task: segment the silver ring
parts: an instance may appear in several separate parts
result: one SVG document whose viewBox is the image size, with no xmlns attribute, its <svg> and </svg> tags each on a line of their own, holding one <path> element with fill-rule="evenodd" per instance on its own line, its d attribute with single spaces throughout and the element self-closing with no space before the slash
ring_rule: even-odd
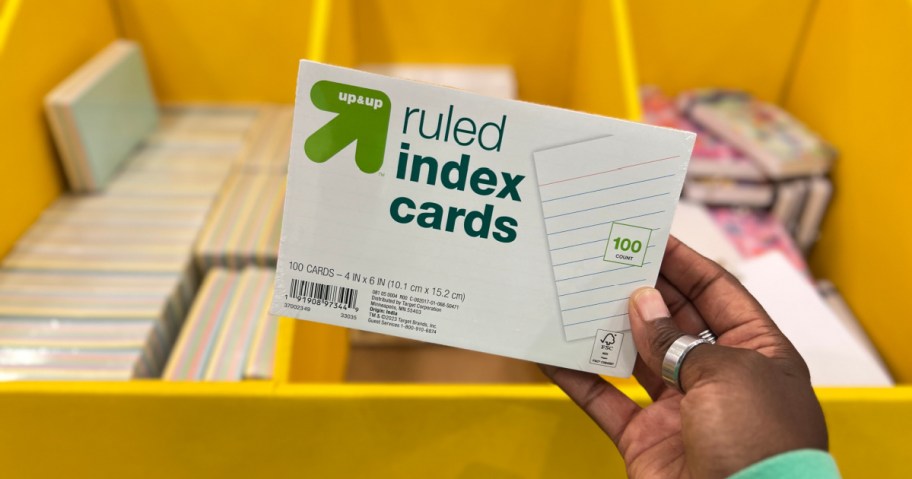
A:
<svg viewBox="0 0 912 479">
<path fill-rule="evenodd" d="M 662 362 L 662 377 L 666 384 L 682 393 L 684 393 L 680 383 L 680 371 L 682 363 L 689 352 L 694 348 L 702 344 L 711 344 L 708 340 L 688 335 L 683 335 L 672 343 L 665 355 Z"/>
<path fill-rule="evenodd" d="M 716 344 L 717 340 L 717 336 L 709 329 L 706 329 L 701 332 L 698 335 L 700 338 L 705 340 L 711 344 Z"/>
</svg>

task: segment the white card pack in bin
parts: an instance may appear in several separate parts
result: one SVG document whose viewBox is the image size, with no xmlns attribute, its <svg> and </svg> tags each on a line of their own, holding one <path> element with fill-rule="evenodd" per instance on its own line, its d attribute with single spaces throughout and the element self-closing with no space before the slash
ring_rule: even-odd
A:
<svg viewBox="0 0 912 479">
<path fill-rule="evenodd" d="M 628 297 L 635 289 L 655 283 L 694 141 L 695 134 L 522 102 L 490 98 L 450 89 L 304 61 L 300 62 L 286 199 L 272 313 L 614 376 L 630 376 L 636 355 L 627 312 Z"/>
</svg>

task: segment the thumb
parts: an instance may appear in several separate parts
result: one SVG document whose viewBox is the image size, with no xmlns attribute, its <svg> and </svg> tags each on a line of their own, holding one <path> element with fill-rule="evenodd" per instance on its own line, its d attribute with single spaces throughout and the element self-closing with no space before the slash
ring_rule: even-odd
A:
<svg viewBox="0 0 912 479">
<path fill-rule="evenodd" d="M 674 342 L 686 333 L 680 330 L 671 317 L 669 310 L 660 292 L 656 289 L 647 287 L 635 291 L 631 297 L 629 304 L 629 313 L 631 328 L 638 352 L 649 369 L 661 378 L 662 372 L 662 361 L 667 351 Z M 711 348 L 697 347 L 685 358 L 685 362 L 698 350 Z"/>
</svg>

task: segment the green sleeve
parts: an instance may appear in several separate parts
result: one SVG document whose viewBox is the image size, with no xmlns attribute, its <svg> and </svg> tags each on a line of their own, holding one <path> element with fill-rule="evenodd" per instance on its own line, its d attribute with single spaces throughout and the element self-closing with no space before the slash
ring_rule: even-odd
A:
<svg viewBox="0 0 912 479">
<path fill-rule="evenodd" d="M 729 479 L 794 479 L 803 478 L 826 479 L 837 479 L 841 477 L 837 466 L 831 455 L 824 451 L 813 449 L 803 449 L 783 453 L 763 460 L 748 467 L 732 475 Z"/>
</svg>

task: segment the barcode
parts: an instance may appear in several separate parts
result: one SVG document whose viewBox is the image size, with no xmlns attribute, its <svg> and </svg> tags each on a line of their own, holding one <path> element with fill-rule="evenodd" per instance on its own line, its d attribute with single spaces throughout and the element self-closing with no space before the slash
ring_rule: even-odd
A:
<svg viewBox="0 0 912 479">
<path fill-rule="evenodd" d="M 331 285 L 295 279 L 291 279 L 291 283 L 288 296 L 299 301 L 306 298 L 325 301 L 344 305 L 348 308 L 356 308 L 358 292 L 356 289 Z"/>
</svg>

